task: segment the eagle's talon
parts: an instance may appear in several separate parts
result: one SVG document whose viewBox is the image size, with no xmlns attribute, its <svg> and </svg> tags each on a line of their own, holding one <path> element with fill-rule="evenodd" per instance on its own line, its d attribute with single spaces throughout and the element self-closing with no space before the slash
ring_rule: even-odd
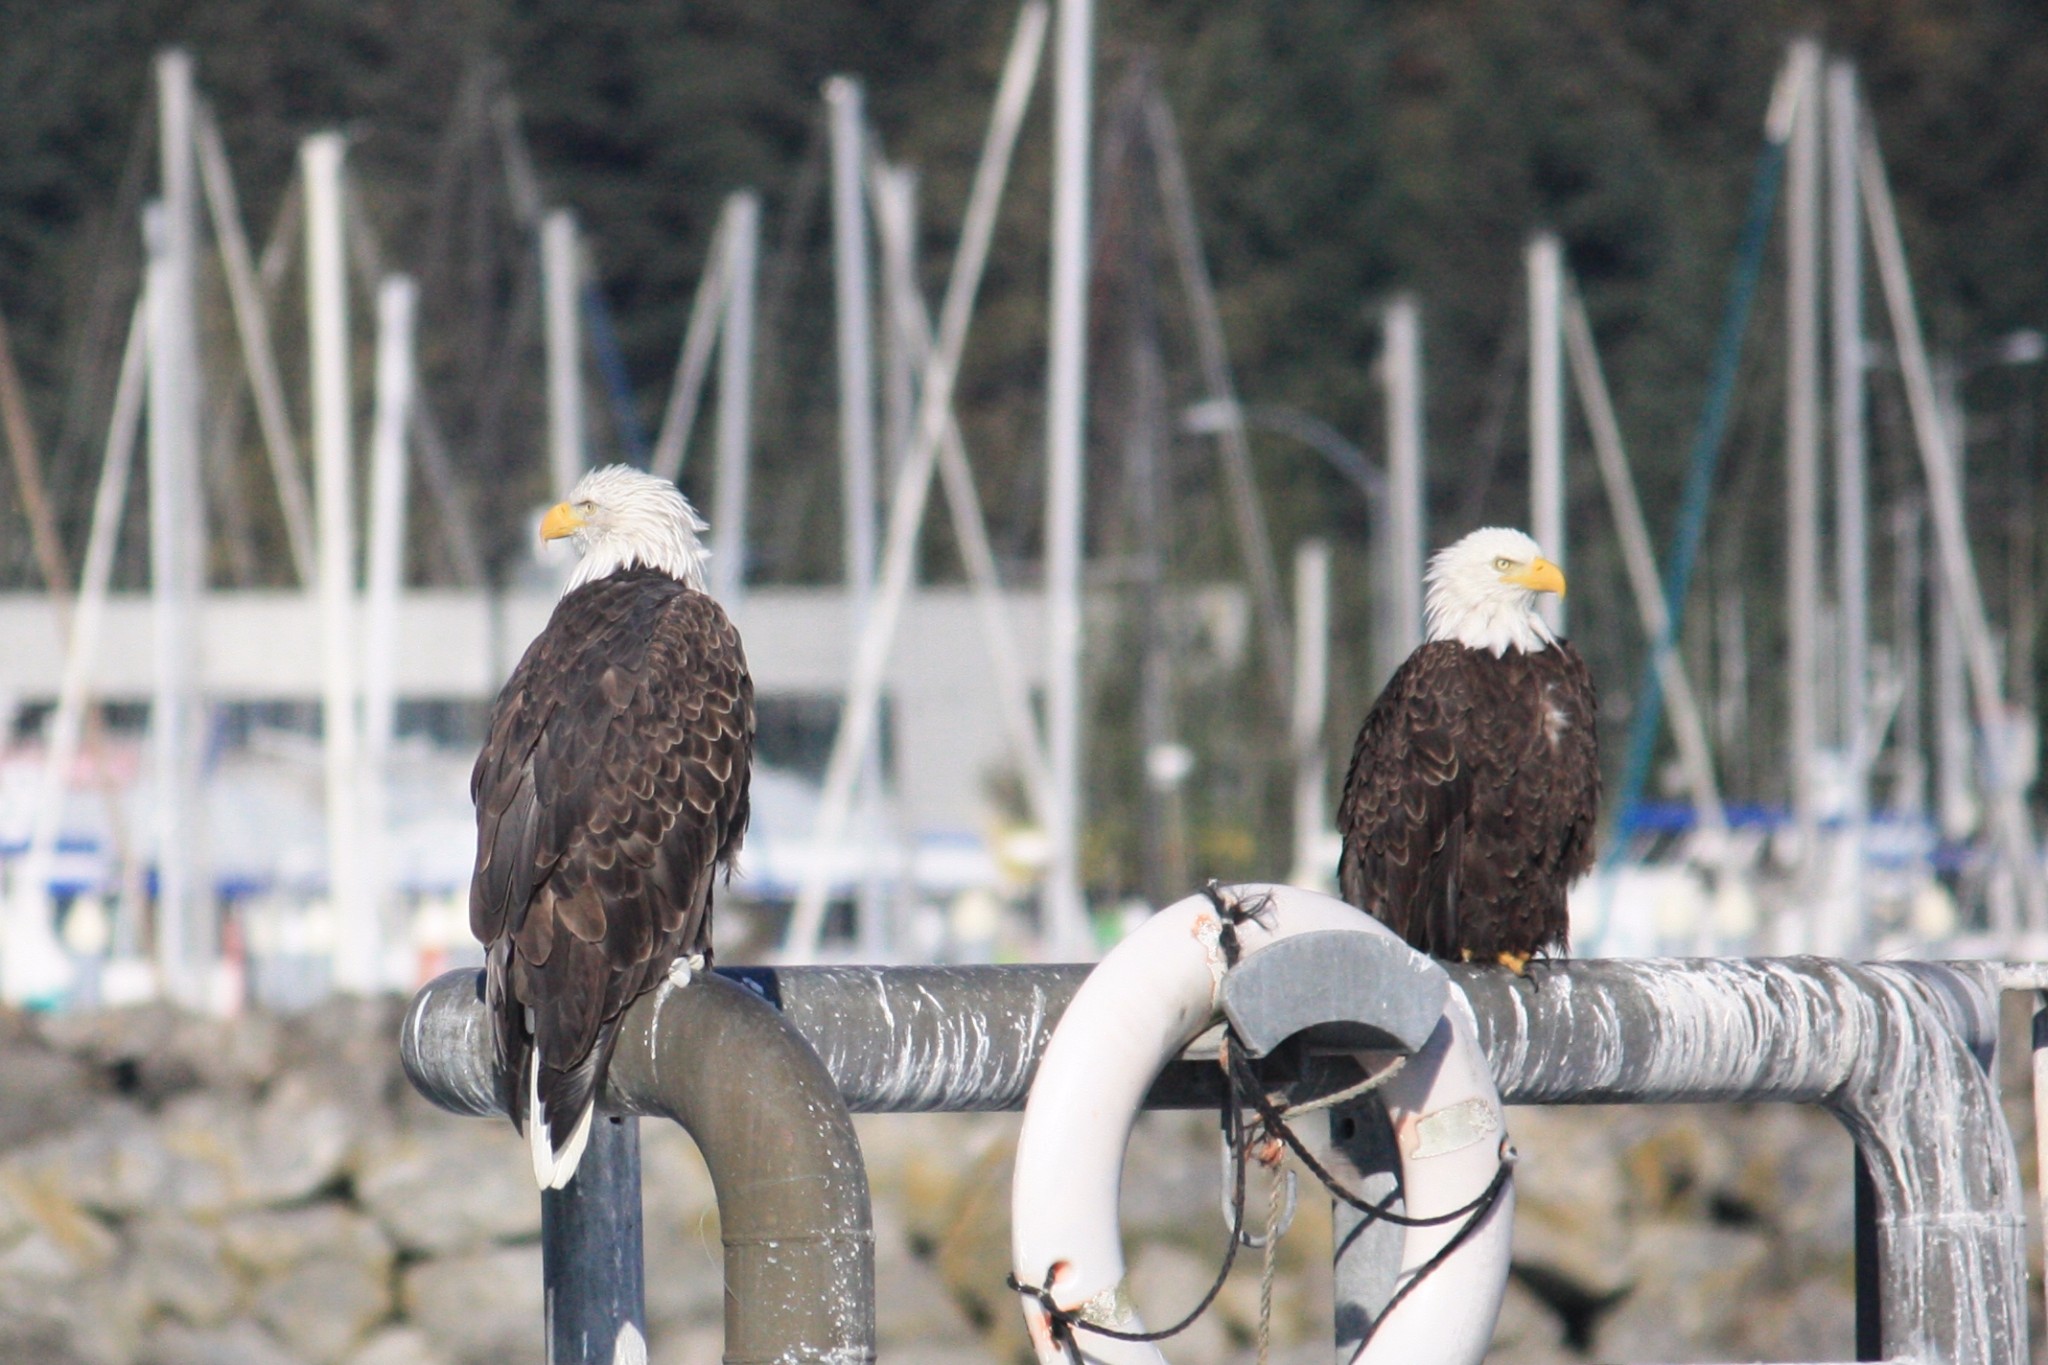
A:
<svg viewBox="0 0 2048 1365">
<path fill-rule="evenodd" d="M 1519 977 L 1526 976 L 1526 970 L 1532 955 L 1527 953 L 1500 952 L 1497 959 L 1500 964 Z"/>
<path fill-rule="evenodd" d="M 705 958 L 703 954 L 697 953 L 681 957 L 672 962 L 667 973 L 667 978 L 670 983 L 679 988 L 688 986 L 695 975 L 705 969 Z"/>
</svg>

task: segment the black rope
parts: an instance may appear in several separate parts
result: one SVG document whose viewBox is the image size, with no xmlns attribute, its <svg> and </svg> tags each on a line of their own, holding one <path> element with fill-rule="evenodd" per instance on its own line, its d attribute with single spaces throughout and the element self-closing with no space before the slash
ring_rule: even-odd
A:
<svg viewBox="0 0 2048 1365">
<path fill-rule="evenodd" d="M 1367 1328 L 1359 1346 L 1351 1358 L 1350 1365 L 1357 1365 L 1378 1330 L 1392 1314 L 1395 1308 L 1477 1230 L 1491 1212 L 1510 1179 L 1513 1165 L 1504 1151 L 1495 1174 L 1484 1193 L 1474 1203 L 1476 1207 L 1471 1218 L 1463 1225 L 1393 1294 L 1384 1308 Z"/>
<path fill-rule="evenodd" d="M 1475 1232 L 1496 1204 L 1512 1175 L 1512 1162 L 1504 1147 L 1493 1179 L 1479 1197 L 1439 1216 L 1411 1217 L 1391 1211 L 1398 1190 L 1376 1205 L 1349 1192 L 1303 1145 L 1253 1073 L 1233 1029 L 1226 1025 L 1219 1057 L 1226 1079 L 1222 1124 L 1235 1157 L 1229 1241 L 1217 1276 L 1195 1307 L 1173 1326 L 1150 1332 L 1128 1332 L 1094 1323 L 1059 1305 L 1051 1292 L 1052 1266 L 1043 1286 L 1026 1285 L 1010 1272 L 1004 1279 L 1011 1291 L 1033 1298 L 1046 1315 L 1052 1338 L 1074 1365 L 1082 1365 L 1076 1330 L 1131 1343 L 1151 1343 L 1169 1339 L 1188 1329 L 1215 1302 L 1233 1267 L 1244 1229 L 1246 1177 L 1252 1143 L 1242 1120 L 1246 1099 L 1259 1115 L 1258 1131 L 1281 1141 L 1331 1195 L 1368 1217 L 1402 1227 L 1431 1227 L 1467 1219 L 1391 1298 L 1366 1332 L 1350 1364 L 1356 1365 L 1376 1332 L 1393 1310 Z M 1228 968 L 1237 965 L 1242 952 L 1238 928 L 1245 920 L 1260 922 L 1270 907 L 1270 897 L 1262 895 L 1248 902 L 1227 894 L 1213 879 L 1202 888 L 1221 920 L 1219 943 Z"/>
<path fill-rule="evenodd" d="M 1479 1210 L 1492 1196 L 1486 1192 L 1466 1204 L 1439 1215 L 1413 1217 L 1393 1212 L 1391 1206 L 1398 1192 L 1390 1192 L 1384 1201 L 1375 1204 L 1352 1193 L 1313 1156 L 1286 1122 L 1283 1114 L 1264 1093 L 1244 1062 L 1233 1054 L 1227 1054 L 1227 1064 L 1232 1072 L 1232 1088 L 1242 1088 L 1259 1114 L 1262 1128 L 1269 1134 L 1280 1138 L 1303 1165 L 1333 1197 L 1373 1219 L 1404 1227 L 1426 1227 L 1446 1224 Z"/>
<path fill-rule="evenodd" d="M 1246 919 L 1264 925 L 1271 906 L 1270 894 L 1262 893 L 1248 901 L 1227 894 L 1219 882 L 1212 878 L 1202 889 L 1202 893 L 1211 903 L 1220 919 L 1219 945 L 1224 955 L 1226 967 L 1236 967 L 1242 951 L 1238 928 Z"/>
<path fill-rule="evenodd" d="M 1221 1120 L 1235 1157 L 1229 1241 L 1216 1278 L 1198 1303 L 1175 1325 L 1151 1332 L 1129 1332 L 1094 1323 L 1078 1316 L 1077 1311 L 1060 1307 L 1049 1288 L 1053 1271 L 1049 1266 L 1044 1287 L 1021 1283 L 1012 1272 L 1004 1279 L 1010 1290 L 1034 1298 L 1046 1314 L 1054 1342 L 1061 1345 L 1075 1365 L 1081 1365 L 1075 1329 L 1124 1342 L 1151 1343 L 1168 1339 L 1188 1329 L 1215 1301 L 1232 1270 L 1244 1230 L 1247 1165 L 1249 1161 L 1249 1144 L 1242 1120 L 1243 1102 L 1236 1073 L 1227 1060 L 1237 1049 L 1232 1046 L 1233 1037 L 1227 1030 L 1223 1046 L 1227 1084 Z M 1226 917 L 1226 928 L 1233 922 Z"/>
</svg>

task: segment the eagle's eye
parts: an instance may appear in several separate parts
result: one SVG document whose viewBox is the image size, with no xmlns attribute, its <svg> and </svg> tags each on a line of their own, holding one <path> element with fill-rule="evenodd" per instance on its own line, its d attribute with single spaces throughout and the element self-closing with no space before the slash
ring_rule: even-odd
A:
<svg viewBox="0 0 2048 1365">
<path fill-rule="evenodd" d="M 1503 556 L 1495 559 L 1494 566 L 1497 571 L 1505 573 L 1513 567 L 1513 562 L 1510 558 Z"/>
</svg>

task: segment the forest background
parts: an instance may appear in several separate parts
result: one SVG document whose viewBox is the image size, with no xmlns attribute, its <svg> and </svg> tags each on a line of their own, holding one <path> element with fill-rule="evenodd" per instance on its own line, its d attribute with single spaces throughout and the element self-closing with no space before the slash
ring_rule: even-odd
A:
<svg viewBox="0 0 2048 1365">
<path fill-rule="evenodd" d="M 1385 301 L 1411 291 L 1424 315 L 1431 542 L 1488 522 L 1527 523 L 1523 245 L 1542 227 L 1560 233 L 1601 345 L 1654 538 L 1668 544 L 1775 75 L 1790 38 L 1810 32 L 1856 63 L 1886 156 L 1931 342 L 1961 367 L 1973 540 L 2018 699 L 2038 697 L 2040 364 L 2000 364 L 2005 338 L 2048 321 L 2048 11 L 2030 0 L 1290 0 L 1100 0 L 1097 119 L 1106 142 L 1139 80 L 1157 81 L 1176 115 L 1238 391 L 1249 403 L 1312 414 L 1380 460 L 1383 407 L 1374 373 Z M 0 66 L 0 289 L 67 544 L 80 548 L 122 339 L 141 264 L 138 211 L 155 184 L 151 58 L 169 43 L 188 48 L 236 169 L 249 232 L 260 246 L 285 212 L 299 139 L 326 127 L 346 129 L 356 199 L 385 263 L 421 279 L 424 377 L 492 580 L 515 576 L 547 465 L 531 243 L 513 217 L 489 111 L 514 108 L 545 201 L 577 211 L 632 394 L 630 415 L 594 402 L 593 456 L 622 459 L 659 422 L 690 300 L 724 196 L 753 186 L 765 210 L 751 583 L 829 584 L 842 572 L 822 80 L 857 75 L 886 155 L 919 170 L 924 284 L 938 296 L 1014 11 L 952 0 L 727 0 L 655 5 L 623 0 L 237 0 L 5 0 Z M 1128 468 L 1131 317 L 1154 316 L 1174 414 L 1200 396 L 1190 318 L 1173 282 L 1159 204 L 1144 175 L 1122 174 L 1098 186 L 1089 440 L 1091 582 L 1109 605 L 1091 642 L 1091 882 L 1142 890 L 1134 829 L 1144 805 L 1130 658 L 1145 624 L 1123 604 L 1151 571 L 1182 587 L 1243 578 L 1210 437 L 1172 434 L 1157 542 L 1144 534 Z M 1718 715 L 1731 794 L 1782 801 L 1778 684 L 1783 576 L 1782 248 L 1774 245 L 1749 340 L 1685 647 Z M 1033 585 L 1041 551 L 1049 100 L 1034 98 L 964 367 L 959 404 L 1005 580 Z M 1175 676 L 1177 723 L 1197 752 L 1192 854 L 1207 870 L 1281 869 L 1287 816 L 1283 712 L 1250 662 L 1205 670 L 1192 650 Z M 1339 755 L 1379 679 L 1371 651 L 1372 519 L 1355 490 L 1290 436 L 1253 433 L 1258 490 L 1282 558 L 1305 536 L 1330 539 L 1338 566 L 1331 741 Z M 1569 548 L 1572 629 L 1599 677 L 1611 778 L 1645 652 L 1582 427 L 1574 417 Z M 284 586 L 292 580 L 251 419 L 214 492 L 240 498 L 252 555 L 215 551 L 215 583 Z M 1876 375 L 1872 403 L 1879 596 L 1891 592 L 1884 528 L 1918 484 L 1895 374 Z M 39 586 L 14 475 L 0 471 L 0 591 Z M 303 425 L 302 286 L 286 278 L 273 323 Z M 448 582 L 445 527 L 414 518 L 413 580 Z M 1752 677 L 1739 700 L 1715 624 L 1740 612 Z M 935 517 L 924 541 L 929 580 L 959 578 L 950 531 Z M 146 547 L 130 534 L 116 581 L 145 581 Z M 207 324 L 225 375 L 232 337 L 224 309 Z M 708 463 L 693 456 L 684 487 L 708 505 Z"/>
</svg>

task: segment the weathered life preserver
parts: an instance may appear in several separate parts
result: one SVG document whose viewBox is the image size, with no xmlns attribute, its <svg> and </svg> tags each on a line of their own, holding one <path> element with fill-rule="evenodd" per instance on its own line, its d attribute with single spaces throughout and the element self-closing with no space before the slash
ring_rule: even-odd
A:
<svg viewBox="0 0 2048 1365">
<path fill-rule="evenodd" d="M 1142 1098 L 1163 1067 L 1219 1018 L 1226 964 L 1216 906 L 1198 894 L 1161 910 L 1103 958 L 1072 1001 L 1050 1039 L 1026 1105 L 1013 1182 L 1013 1271 L 1019 1283 L 1045 1289 L 1062 1311 L 1127 1333 L 1145 1330 L 1127 1291 L 1117 1211 L 1124 1154 Z M 1494 1183 L 1506 1150 L 1502 1110 L 1467 1001 L 1453 988 L 1426 1043 L 1381 1090 L 1402 1155 L 1401 1180 L 1406 1213 L 1415 1219 L 1446 1214 L 1480 1200 Z M 1505 1287 L 1514 1202 L 1511 1179 L 1441 1264 L 1395 1302 L 1372 1336 L 1360 1361 L 1427 1365 L 1478 1362 L 1487 1351 Z M 1237 925 L 1240 962 L 1280 939 L 1320 930 L 1394 936 L 1365 914 L 1327 895 L 1285 886 L 1246 885 L 1223 889 L 1241 904 L 1265 897 L 1265 912 Z M 1406 1228 L 1398 1285 L 1406 1285 L 1470 1220 Z M 1156 1345 L 1121 1341 L 1080 1330 L 1076 1340 L 1083 1360 L 1104 1365 L 1157 1365 L 1166 1359 Z M 1034 1346 L 1043 1365 L 1065 1365 L 1044 1304 L 1028 1293 L 1019 1296 Z"/>
</svg>

